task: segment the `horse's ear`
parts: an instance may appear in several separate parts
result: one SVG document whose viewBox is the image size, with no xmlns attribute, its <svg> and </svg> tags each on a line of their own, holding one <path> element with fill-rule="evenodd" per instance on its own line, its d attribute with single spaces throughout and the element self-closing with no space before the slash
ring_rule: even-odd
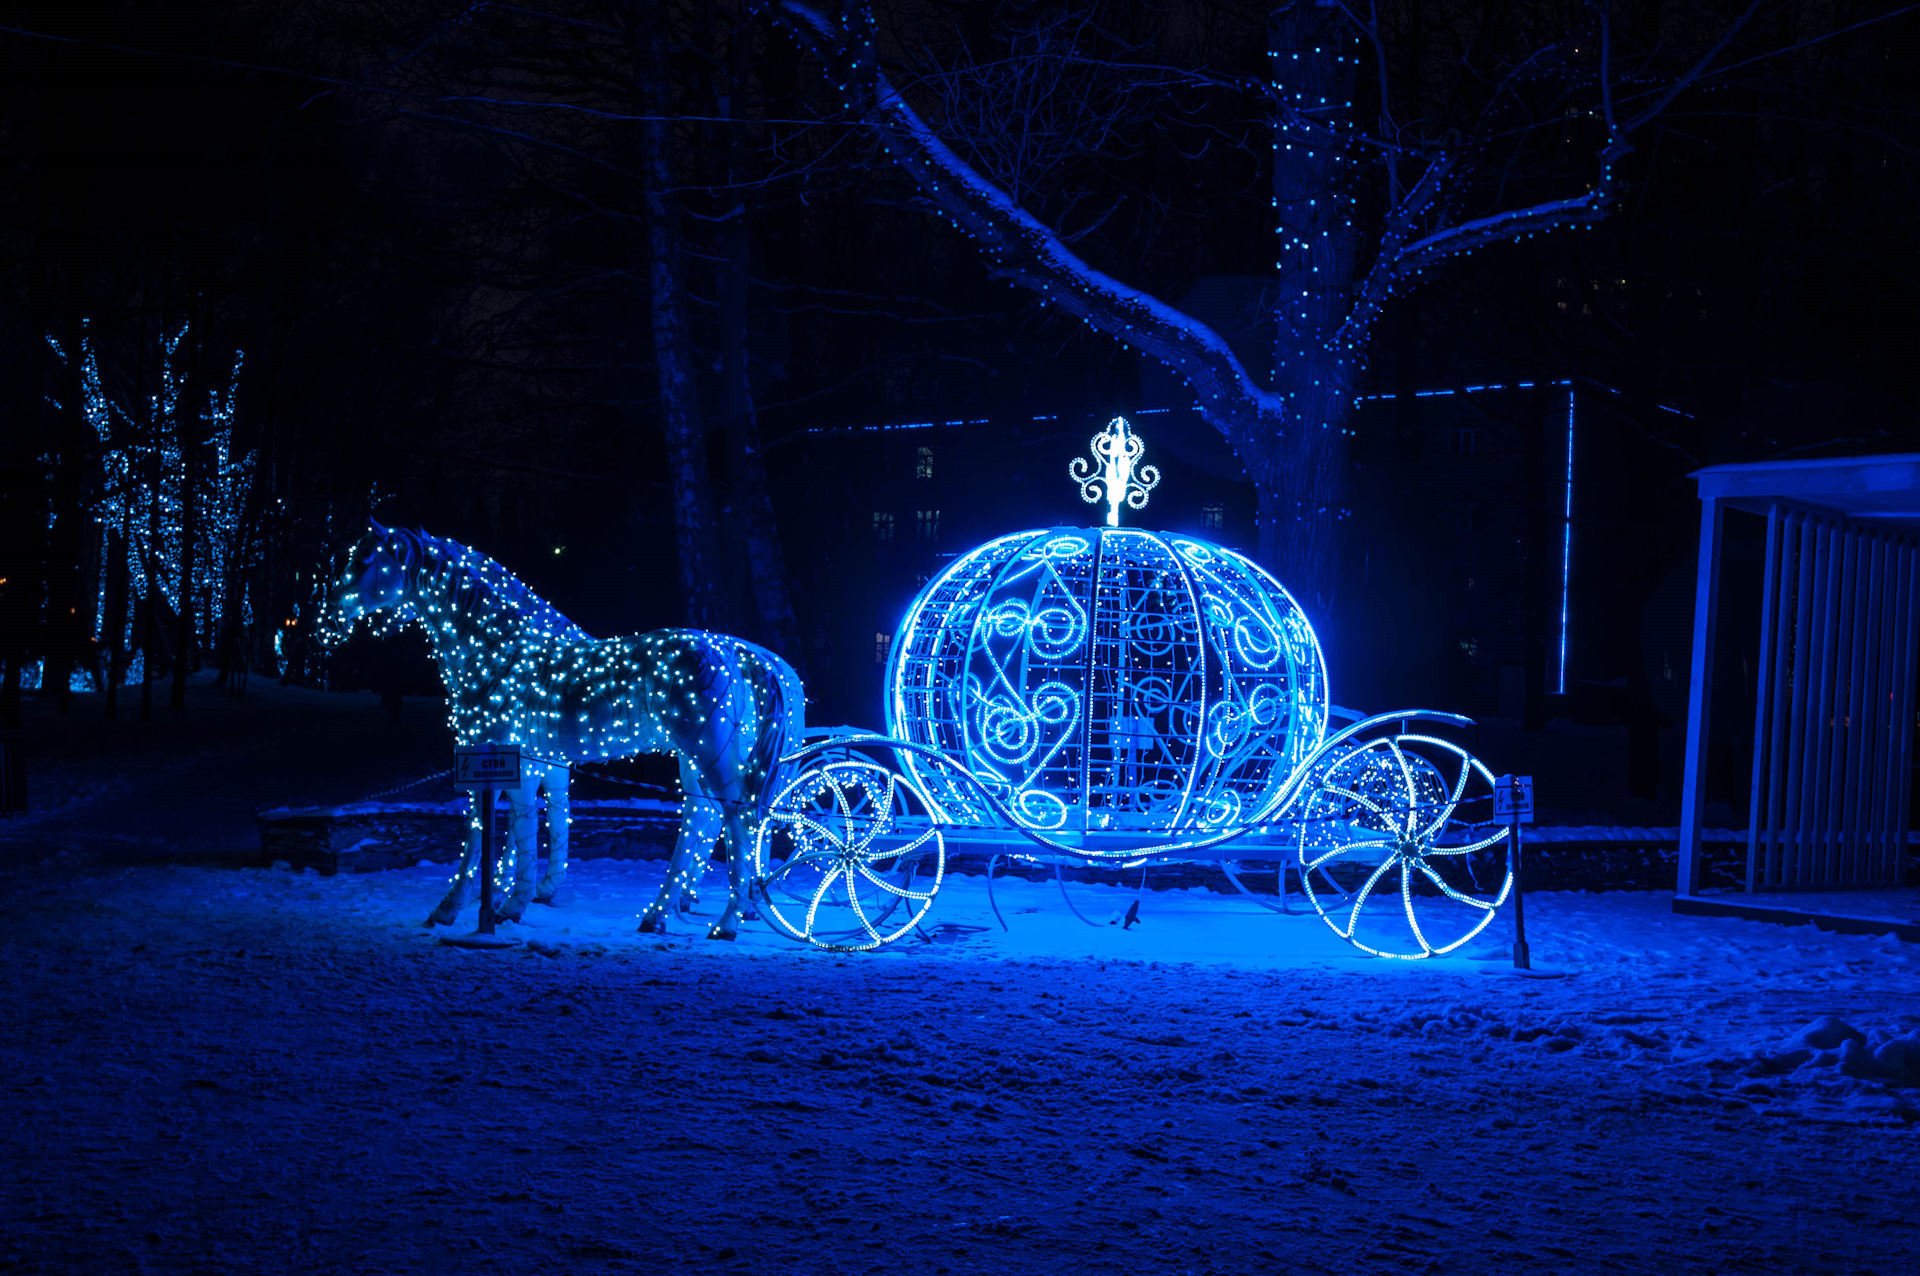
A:
<svg viewBox="0 0 1920 1276">
<path fill-rule="evenodd" d="M 371 518 L 369 520 L 371 533 L 378 539 L 383 540 L 388 539 L 391 534 L 390 530 L 377 522 L 378 521 Z"/>
</svg>

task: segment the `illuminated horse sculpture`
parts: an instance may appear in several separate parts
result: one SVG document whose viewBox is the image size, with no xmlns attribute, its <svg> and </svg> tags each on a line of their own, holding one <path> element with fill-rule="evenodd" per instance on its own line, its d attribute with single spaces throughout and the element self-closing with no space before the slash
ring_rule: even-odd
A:
<svg viewBox="0 0 1920 1276">
<path fill-rule="evenodd" d="M 666 914 L 697 881 L 717 835 L 724 843 L 729 879 L 729 903 L 709 936 L 732 939 L 741 916 L 753 916 L 745 879 L 757 829 L 781 755 L 801 735 L 805 694 L 795 670 L 772 652 L 724 634 L 671 629 L 599 641 L 587 635 L 494 561 L 453 541 L 377 525 L 353 554 L 353 564 L 335 599 L 343 620 L 386 610 L 423 624 L 448 693 L 450 722 L 458 744 L 516 744 L 533 764 L 521 789 L 511 793 L 517 864 L 513 891 L 498 916 L 518 919 L 530 899 L 549 903 L 566 873 L 568 764 L 662 751 L 679 757 L 684 800 L 682 825 L 662 890 L 642 916 L 640 930 L 663 930 Z M 427 923 L 451 924 L 466 898 L 480 853 L 477 821 L 452 886 Z M 551 851 L 548 872 L 535 890 L 534 789 L 543 781 L 548 788 Z"/>
</svg>

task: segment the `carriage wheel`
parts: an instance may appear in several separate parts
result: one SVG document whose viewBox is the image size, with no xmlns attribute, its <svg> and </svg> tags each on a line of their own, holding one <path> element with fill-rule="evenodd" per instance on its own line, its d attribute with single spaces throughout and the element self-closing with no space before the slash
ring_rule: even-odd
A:
<svg viewBox="0 0 1920 1276">
<path fill-rule="evenodd" d="M 754 889 L 768 923 L 788 937 L 830 950 L 856 951 L 876 949 L 910 932 L 928 911 L 944 876 L 945 840 L 932 819 L 932 804 L 910 779 L 865 759 L 841 758 L 812 764 L 778 794 L 757 838 Z"/>
<path fill-rule="evenodd" d="M 1386 957 L 1417 959 L 1446 953 L 1469 941 L 1489 924 L 1512 888 L 1505 827 L 1491 825 L 1493 777 L 1484 765 L 1454 744 L 1429 736 L 1404 734 L 1357 743 L 1321 763 L 1301 814 L 1298 871 L 1306 893 L 1321 918 L 1337 935 L 1367 952 Z"/>
</svg>

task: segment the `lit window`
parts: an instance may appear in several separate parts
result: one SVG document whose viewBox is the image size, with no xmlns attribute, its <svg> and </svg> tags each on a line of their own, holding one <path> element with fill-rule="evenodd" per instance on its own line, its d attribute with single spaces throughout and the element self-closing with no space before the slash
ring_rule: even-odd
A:
<svg viewBox="0 0 1920 1276">
<path fill-rule="evenodd" d="M 933 476 L 933 465 L 934 453 L 932 448 L 928 446 L 921 446 L 917 449 L 916 468 L 916 478 L 922 480 L 931 480 Z"/>
<path fill-rule="evenodd" d="M 893 638 L 890 633 L 882 632 L 876 632 L 874 636 L 874 659 L 876 664 L 883 664 L 887 663 Z"/>
<path fill-rule="evenodd" d="M 932 510 L 923 509 L 916 512 L 916 534 L 919 539 L 929 541 L 938 539 L 939 530 L 940 511 L 936 509 Z"/>
<path fill-rule="evenodd" d="M 1449 448 L 1450 453 L 1457 456 L 1468 456 L 1478 453 L 1480 429 L 1476 427 L 1454 429 L 1450 431 Z"/>
<path fill-rule="evenodd" d="M 1455 530 L 1459 532 L 1468 532 L 1480 530 L 1483 525 L 1483 505 L 1477 502 L 1464 502 L 1454 504 Z"/>
<path fill-rule="evenodd" d="M 1224 528 L 1224 507 L 1222 503 L 1215 502 L 1203 506 L 1203 512 L 1204 528 L 1211 530 L 1218 530 Z"/>
<path fill-rule="evenodd" d="M 894 540 L 895 535 L 895 522 L 894 515 L 890 512 L 881 512 L 875 511 L 873 515 L 873 528 L 875 539 L 886 541 Z"/>
</svg>

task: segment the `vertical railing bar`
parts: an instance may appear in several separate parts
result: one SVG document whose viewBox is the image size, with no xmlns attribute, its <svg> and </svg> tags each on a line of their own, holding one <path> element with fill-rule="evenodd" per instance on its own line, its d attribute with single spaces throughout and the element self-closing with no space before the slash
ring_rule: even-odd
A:
<svg viewBox="0 0 1920 1276">
<path fill-rule="evenodd" d="M 1807 611 L 1807 716 L 1801 720 L 1801 747 L 1808 751 L 1801 768 L 1801 826 L 1799 830 L 1799 880 L 1795 885 L 1808 886 L 1820 880 L 1820 722 L 1824 708 L 1826 653 L 1826 552 L 1835 530 L 1826 518 L 1815 518 L 1812 554 L 1812 602 Z"/>
<path fill-rule="evenodd" d="M 1782 880 L 1784 784 L 1789 743 L 1790 689 L 1787 673 L 1793 642 L 1792 619 L 1797 603 L 1798 536 L 1802 519 L 1799 513 L 1790 511 L 1786 518 L 1780 545 L 1780 594 L 1776 600 L 1775 634 L 1771 667 L 1766 674 L 1771 687 L 1772 721 L 1769 729 L 1767 799 L 1767 855 L 1764 885 L 1778 888 Z"/>
<path fill-rule="evenodd" d="M 1883 556 L 1880 606 L 1881 616 L 1878 634 L 1880 641 L 1876 686 L 1880 763 L 1876 780 L 1876 820 L 1879 826 L 1881 853 L 1884 858 L 1893 836 L 1894 801 L 1897 790 L 1897 719 L 1894 692 L 1898 675 L 1895 658 L 1899 643 L 1899 583 L 1903 545 L 1889 536 Z"/>
<path fill-rule="evenodd" d="M 1876 745 L 1877 754 L 1872 796 L 1876 832 L 1875 847 L 1876 874 L 1890 842 L 1895 784 L 1894 766 L 1897 749 L 1891 736 L 1895 717 L 1892 698 L 1893 655 L 1896 643 L 1899 560 L 1902 546 L 1896 538 L 1884 538 L 1878 572 L 1875 676 L 1874 680 Z"/>
<path fill-rule="evenodd" d="M 1869 738 L 1872 757 L 1870 768 L 1862 783 L 1868 826 L 1868 858 L 1877 862 L 1881 854 L 1885 831 L 1885 789 L 1887 748 L 1883 728 L 1888 719 L 1882 677 L 1887 665 L 1887 565 L 1894 543 L 1885 535 L 1876 537 L 1869 570 L 1867 628 L 1868 632 L 1867 665 L 1863 681 L 1867 702 L 1862 725 Z"/>
<path fill-rule="evenodd" d="M 1777 503 L 1768 506 L 1766 545 L 1760 623 L 1760 646 L 1755 671 L 1755 713 L 1747 837 L 1747 864 L 1745 889 L 1750 894 L 1756 890 L 1761 872 L 1761 829 L 1766 758 L 1766 737 L 1770 714 L 1772 646 L 1779 585 L 1778 557 L 1781 549 L 1781 512 Z"/>
<path fill-rule="evenodd" d="M 1839 611 L 1844 527 L 1834 519 L 1824 528 L 1822 553 L 1819 568 L 1823 579 L 1820 589 L 1820 657 L 1818 686 L 1818 709 L 1815 721 L 1815 765 L 1810 785 L 1813 814 L 1813 881 L 1824 888 L 1833 884 L 1832 837 L 1834 826 L 1831 784 L 1836 695 Z"/>
<path fill-rule="evenodd" d="M 1843 792 L 1842 818 L 1843 882 L 1860 880 L 1864 847 L 1862 829 L 1866 806 L 1862 799 L 1863 782 L 1870 773 L 1860 719 L 1865 698 L 1862 684 L 1867 636 L 1864 621 L 1866 598 L 1865 568 L 1878 533 L 1857 526 L 1850 532 L 1848 577 L 1851 605 L 1847 613 L 1848 641 L 1848 669 L 1846 707 L 1846 766 L 1842 776 Z"/>
<path fill-rule="evenodd" d="M 1907 849 L 1911 788 L 1911 765 L 1916 691 L 1914 686 L 1916 607 L 1920 602 L 1916 597 L 1917 574 L 1920 570 L 1920 558 L 1913 543 L 1909 540 L 1900 547 L 1904 567 L 1901 589 L 1902 627 L 1895 668 L 1899 693 L 1896 725 L 1896 795 L 1891 823 L 1893 852 L 1890 861 L 1877 879 L 1878 884 L 1902 885 L 1902 868 Z"/>
<path fill-rule="evenodd" d="M 1829 529 L 1824 518 L 1809 518 L 1811 532 L 1807 564 L 1808 599 L 1805 611 L 1805 694 L 1797 697 L 1799 711 L 1799 751 L 1796 793 L 1795 849 L 1792 886 L 1806 886 L 1812 879 L 1815 853 L 1814 840 L 1816 814 L 1813 794 L 1817 776 L 1821 666 L 1824 658 L 1823 623 L 1825 607 L 1825 552 Z"/>
<path fill-rule="evenodd" d="M 1851 612 L 1854 600 L 1851 575 L 1858 529 L 1843 518 L 1836 531 L 1838 550 L 1833 635 L 1833 687 L 1829 729 L 1830 743 L 1826 778 L 1826 852 L 1828 884 L 1837 884 L 1845 878 L 1844 852 L 1847 824 L 1845 817 L 1845 780 L 1847 760 L 1848 703 L 1853 635 Z"/>
<path fill-rule="evenodd" d="M 1797 571 L 1797 592 L 1795 608 L 1791 710 L 1788 725 L 1788 770 L 1783 832 L 1782 886 L 1793 884 L 1798 880 L 1800 851 L 1799 828 L 1801 821 L 1801 783 L 1804 766 L 1804 744 L 1813 585 L 1812 577 L 1816 534 L 1813 520 L 1809 517 L 1802 520 Z"/>
<path fill-rule="evenodd" d="M 1906 611 L 1904 593 L 1908 548 L 1897 540 L 1892 540 L 1889 552 L 1887 613 L 1886 625 L 1887 643 L 1883 663 L 1884 704 L 1886 755 L 1883 806 L 1884 843 L 1891 850 L 1898 824 L 1898 796 L 1901 788 L 1899 772 L 1901 715 L 1899 709 L 1902 649 L 1905 645 Z"/>
</svg>

